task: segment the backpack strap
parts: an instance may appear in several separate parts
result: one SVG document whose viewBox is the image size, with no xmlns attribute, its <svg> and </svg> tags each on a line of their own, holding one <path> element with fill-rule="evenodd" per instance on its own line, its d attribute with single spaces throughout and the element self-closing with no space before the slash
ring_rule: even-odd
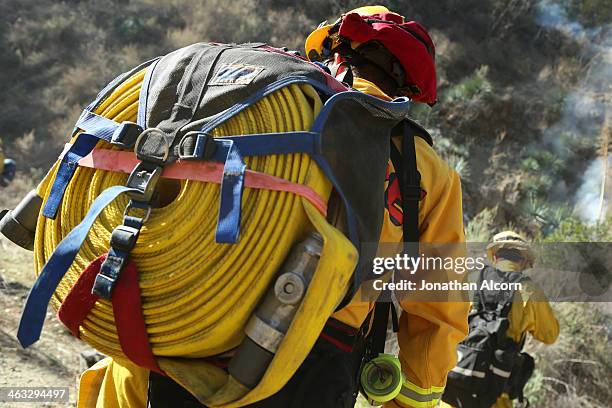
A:
<svg viewBox="0 0 612 408">
<path fill-rule="evenodd" d="M 482 291 L 482 283 L 484 279 L 484 274 L 486 267 L 480 270 L 478 279 L 477 284 L 478 289 L 474 295 L 474 302 L 476 306 L 477 311 L 487 311 L 484 294 Z"/>
<path fill-rule="evenodd" d="M 415 142 L 415 133 L 412 128 L 408 123 L 404 123 L 404 132 L 402 146 L 402 165 L 400 181 L 402 201 L 403 217 L 403 243 L 415 243 L 419 241 L 418 215 L 419 205 L 422 190 L 420 184 L 421 176 L 417 168 Z"/>
<path fill-rule="evenodd" d="M 419 202 L 422 197 L 422 190 L 420 184 L 421 176 L 417 169 L 415 139 L 417 135 L 416 130 L 423 130 L 414 127 L 412 121 L 405 120 L 402 124 L 403 128 L 402 151 L 401 155 L 393 142 L 390 143 L 390 158 L 394 165 L 400 186 L 402 200 L 403 218 L 402 226 L 403 230 L 403 243 L 413 243 L 406 248 L 410 252 L 418 253 L 418 246 L 414 244 L 418 243 L 420 235 L 418 225 L 419 219 L 418 215 L 419 207 Z M 374 357 L 380 353 L 384 352 L 389 314 L 391 312 L 394 331 L 397 331 L 398 325 L 397 312 L 392 302 L 390 294 L 383 292 L 375 306 L 371 336 L 371 352 Z"/>
</svg>

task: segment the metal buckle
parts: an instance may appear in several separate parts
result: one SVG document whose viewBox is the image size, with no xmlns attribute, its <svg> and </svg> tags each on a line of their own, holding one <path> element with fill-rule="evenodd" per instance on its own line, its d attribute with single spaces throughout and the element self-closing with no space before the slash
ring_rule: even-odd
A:
<svg viewBox="0 0 612 408">
<path fill-rule="evenodd" d="M 190 131 L 184 135 L 179 144 L 179 158 L 183 160 L 206 160 L 212 158 L 216 150 L 216 145 L 213 136 L 207 133 L 199 131 Z M 185 152 L 187 142 L 195 136 L 195 143 L 193 144 L 193 148 L 191 152 Z"/>
<path fill-rule="evenodd" d="M 149 218 L 152 210 L 152 206 L 147 203 L 140 201 L 130 200 L 124 211 L 124 219 L 130 215 L 130 211 L 135 208 L 135 209 L 139 209 L 145 211 L 144 217 L 136 217 L 140 219 L 143 225 Z"/>
<path fill-rule="evenodd" d="M 151 163 L 141 162 L 134 169 L 130 175 L 126 184 L 127 187 L 139 190 L 139 192 L 132 192 L 128 194 L 132 200 L 150 202 L 154 193 L 155 189 L 163 171 L 162 167 Z"/>
</svg>

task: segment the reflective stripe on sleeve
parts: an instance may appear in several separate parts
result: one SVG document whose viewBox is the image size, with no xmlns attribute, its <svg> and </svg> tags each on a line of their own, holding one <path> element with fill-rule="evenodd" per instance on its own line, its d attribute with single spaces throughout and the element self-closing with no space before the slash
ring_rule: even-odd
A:
<svg viewBox="0 0 612 408">
<path fill-rule="evenodd" d="M 395 399 L 397 401 L 401 404 L 417 408 L 427 408 L 436 406 L 444 391 L 444 387 L 437 387 L 433 386 L 429 388 L 425 389 L 418 386 L 405 380 L 403 383 L 400 393 Z"/>
</svg>

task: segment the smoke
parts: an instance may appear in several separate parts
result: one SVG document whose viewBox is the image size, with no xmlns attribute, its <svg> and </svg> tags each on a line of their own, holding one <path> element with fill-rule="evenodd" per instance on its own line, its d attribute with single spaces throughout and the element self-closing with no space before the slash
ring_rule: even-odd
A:
<svg viewBox="0 0 612 408">
<path fill-rule="evenodd" d="M 560 120 L 544 131 L 543 137 L 544 147 L 552 150 L 561 160 L 576 159 L 572 150 L 578 146 L 592 146 L 592 151 L 596 150 L 601 142 L 600 137 L 606 118 L 612 121 L 612 24 L 587 29 L 580 22 L 571 20 L 562 4 L 549 0 L 543 0 L 538 3 L 535 14 L 536 22 L 546 30 L 554 30 L 575 41 L 581 48 L 581 58 L 588 62 L 582 73 L 582 79 L 564 98 Z M 587 168 L 581 178 L 581 183 L 574 196 L 564 191 L 566 203 L 574 205 L 575 213 L 586 221 L 595 222 L 599 216 L 601 187 L 604 174 L 604 158 L 596 157 L 589 163 L 576 163 L 576 169 Z"/>
<path fill-rule="evenodd" d="M 536 21 L 541 27 L 555 29 L 561 31 L 574 38 L 577 38 L 585 32 L 584 27 L 578 21 L 571 21 L 568 19 L 566 11 L 558 4 L 551 1 L 543 0 L 536 7 Z"/>
<path fill-rule="evenodd" d="M 601 191 L 604 162 L 604 157 L 599 157 L 592 161 L 584 174 L 582 184 L 578 190 L 576 196 L 577 200 L 575 206 L 575 210 L 576 214 L 586 221 L 591 222 L 596 222 L 599 216 L 601 203 Z"/>
</svg>

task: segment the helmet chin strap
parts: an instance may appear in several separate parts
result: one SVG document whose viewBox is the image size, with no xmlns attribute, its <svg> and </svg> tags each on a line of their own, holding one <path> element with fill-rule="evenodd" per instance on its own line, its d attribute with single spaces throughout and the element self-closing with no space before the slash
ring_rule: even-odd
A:
<svg viewBox="0 0 612 408">
<path fill-rule="evenodd" d="M 519 263 L 502 258 L 495 258 L 492 266 L 497 269 L 504 272 L 520 272 L 525 269 L 521 262 Z"/>
<path fill-rule="evenodd" d="M 342 56 L 338 53 L 334 53 L 334 57 L 333 60 L 328 60 L 327 65 L 330 71 L 331 75 L 335 77 L 339 81 L 344 83 L 352 87 L 354 77 L 348 57 Z"/>
</svg>

